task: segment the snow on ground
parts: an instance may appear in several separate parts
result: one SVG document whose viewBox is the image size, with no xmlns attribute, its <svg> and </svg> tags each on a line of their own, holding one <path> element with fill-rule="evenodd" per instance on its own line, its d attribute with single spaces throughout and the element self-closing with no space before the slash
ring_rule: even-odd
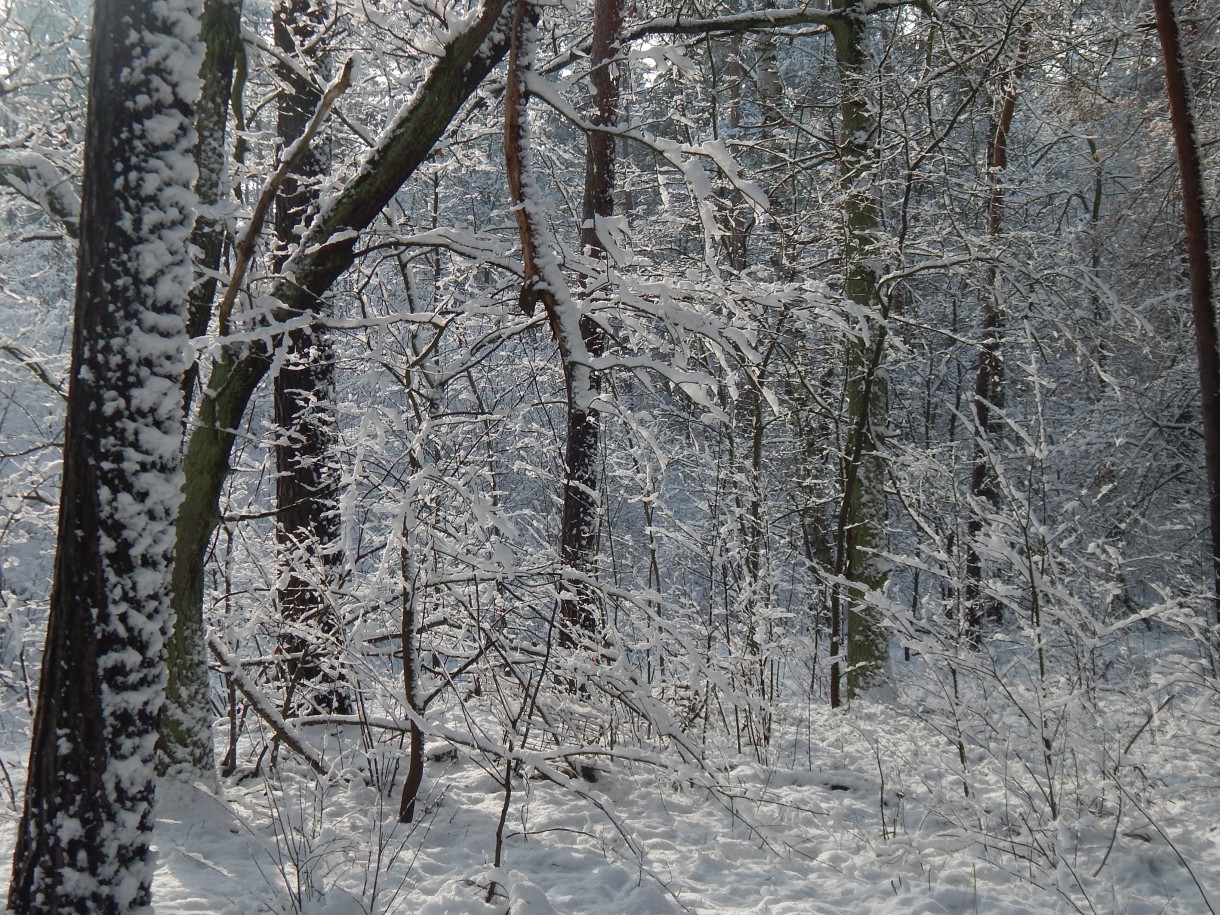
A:
<svg viewBox="0 0 1220 915">
<path fill-rule="evenodd" d="M 160 786 L 155 899 L 160 913 L 252 913 L 469 915 L 676 915 L 682 913 L 741 915 L 1109 913 L 1136 915 L 1213 913 L 1220 900 L 1220 702 L 1214 682 L 1176 674 L 1158 687 L 1157 698 L 1135 690 L 1099 694 L 1096 709 L 1078 701 L 1049 710 L 1058 714 L 1050 781 L 1022 739 L 1020 708 L 985 704 L 961 714 L 991 721 L 993 740 L 969 739 L 965 781 L 956 743 L 925 695 L 835 713 L 808 705 L 782 709 L 767 762 L 731 746 L 710 747 L 703 767 L 597 757 L 597 781 L 562 785 L 525 769 L 515 775 L 504 828 L 503 861 L 493 868 L 497 828 L 504 800 L 503 761 L 432 741 L 421 814 L 415 825 L 396 822 L 398 797 L 376 787 L 399 751 L 385 744 L 368 757 L 356 728 L 306 728 L 312 741 L 347 766 L 322 779 L 283 753 L 278 769 L 228 778 L 219 790 L 170 778 Z M 25 759 L 14 700 L 3 732 L 3 763 L 18 798 Z M 9 800 L 0 825 L 0 855 L 11 851 L 17 813 Z M 1053 794 L 1059 815 L 1047 812 Z"/>
</svg>

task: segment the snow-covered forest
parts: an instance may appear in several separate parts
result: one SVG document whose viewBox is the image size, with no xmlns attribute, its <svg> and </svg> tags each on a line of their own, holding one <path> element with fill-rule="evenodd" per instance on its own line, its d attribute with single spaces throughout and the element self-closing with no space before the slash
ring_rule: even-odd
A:
<svg viewBox="0 0 1220 915">
<path fill-rule="evenodd" d="M 1220 900 L 1220 366 L 1211 260 L 1220 224 L 1220 5 L 1213 0 L 692 0 L 0 0 L 0 856 L 13 855 L 9 912 L 408 913 L 1216 913 Z"/>
</svg>

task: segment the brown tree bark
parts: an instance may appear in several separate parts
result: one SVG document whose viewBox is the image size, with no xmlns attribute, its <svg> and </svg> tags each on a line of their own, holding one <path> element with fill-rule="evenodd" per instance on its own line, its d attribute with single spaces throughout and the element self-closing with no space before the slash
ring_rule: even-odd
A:
<svg viewBox="0 0 1220 915">
<path fill-rule="evenodd" d="M 505 102 L 505 144 L 506 172 L 519 229 L 524 265 L 523 306 L 530 315 L 538 302 L 544 306 L 564 370 L 567 405 L 563 495 L 559 530 L 561 573 L 559 588 L 559 645 L 573 647 L 598 631 L 601 621 L 597 590 L 593 585 L 599 524 L 601 477 L 598 465 L 601 424 L 594 405 L 601 383 L 600 371 L 591 363 L 605 353 L 604 330 L 590 315 L 581 314 L 551 253 L 557 248 L 525 188 L 534 187 L 526 117 L 528 100 L 527 79 L 532 66 L 532 34 L 537 24 L 537 10 L 529 0 L 516 0 Z M 590 64 L 593 101 L 592 124 L 610 128 L 618 119 L 619 95 L 616 58 L 622 19 L 621 0 L 594 0 L 593 37 Z M 597 220 L 613 214 L 615 147 L 613 135 L 594 129 L 586 137 L 586 162 L 581 243 L 587 253 L 603 259 L 606 251 L 597 230 Z"/>
<path fill-rule="evenodd" d="M 981 598 L 982 563 L 976 543 L 983 529 L 982 504 L 996 505 L 997 499 L 995 475 L 991 465 L 991 449 L 1000 434 L 996 413 L 1004 407 L 1004 370 L 1001 349 L 1003 318 L 996 265 L 992 262 L 985 272 L 982 329 L 973 400 L 975 445 L 970 486 L 972 505 L 967 523 L 965 627 L 966 639 L 974 647 L 979 647 L 984 613 Z M 1005 173 L 1008 167 L 1008 142 L 1016 107 L 1018 90 L 1025 69 L 1030 26 L 1027 22 L 1019 41 L 1013 66 L 1006 78 L 998 106 L 993 113 L 988 140 L 987 161 L 989 191 L 986 206 L 987 236 L 995 244 L 1002 235 L 1005 204 Z M 1002 609 L 996 603 L 987 613 L 995 623 L 1002 620 Z"/>
<path fill-rule="evenodd" d="M 565 366 L 568 390 L 567 430 L 560 552 L 561 563 L 581 576 L 573 581 L 561 606 L 561 640 L 573 640 L 575 633 L 595 634 L 601 617 L 597 595 L 587 581 L 595 574 L 602 482 L 599 468 L 600 418 L 595 410 L 573 399 L 571 370 Z M 623 14 L 621 0 L 594 0 L 590 77 L 592 104 L 591 123 L 597 127 L 613 127 L 619 119 L 620 79 L 617 59 Z M 600 260 L 605 267 L 606 250 L 598 231 L 597 220 L 613 216 L 616 160 L 616 138 L 608 132 L 593 130 L 586 135 L 586 164 L 580 240 L 585 253 Z M 605 354 L 605 334 L 600 324 L 586 314 L 579 317 L 579 331 L 587 356 L 594 360 Z M 601 390 L 601 373 L 590 367 L 588 384 L 594 396 Z"/>
<path fill-rule="evenodd" d="M 1180 173 L 1187 260 L 1200 385 L 1211 543 L 1212 589 L 1215 622 L 1220 624 L 1220 344 L 1217 334 L 1212 258 L 1209 243 L 1209 231 L 1201 161 L 1179 28 L 1172 0 L 1154 0 L 1157 30 L 1165 64 L 1167 93 Z"/>
</svg>

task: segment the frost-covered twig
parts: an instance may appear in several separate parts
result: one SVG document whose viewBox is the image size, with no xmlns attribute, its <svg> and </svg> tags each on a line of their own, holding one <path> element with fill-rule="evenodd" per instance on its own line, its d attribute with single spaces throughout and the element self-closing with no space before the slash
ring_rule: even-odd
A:
<svg viewBox="0 0 1220 915">
<path fill-rule="evenodd" d="M 6 353 L 14 358 L 24 367 L 30 371 L 41 381 L 50 388 L 63 400 L 67 401 L 67 392 L 62 383 L 52 377 L 43 365 L 37 354 L 15 343 L 0 344 L 0 352 Z"/>
</svg>

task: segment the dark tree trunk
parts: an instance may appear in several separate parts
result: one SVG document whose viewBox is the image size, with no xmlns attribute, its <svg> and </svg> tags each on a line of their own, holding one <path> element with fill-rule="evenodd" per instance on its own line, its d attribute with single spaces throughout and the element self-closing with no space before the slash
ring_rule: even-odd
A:
<svg viewBox="0 0 1220 915">
<path fill-rule="evenodd" d="M 274 379 L 274 410 L 277 429 L 276 458 L 277 537 L 281 567 L 276 595 L 284 627 L 279 643 L 286 686 L 285 708 L 347 714 L 352 703 L 335 665 L 339 619 L 331 600 L 341 536 L 337 506 L 338 474 L 334 463 L 335 423 L 333 407 L 334 356 L 329 334 L 323 326 L 296 327 L 284 336 L 285 357 Z M 282 267 L 302 237 L 317 206 L 317 184 L 327 165 L 325 147 L 313 146 L 286 181 L 276 202 L 274 223 L 277 245 L 277 265 Z M 325 7 L 319 0 L 281 0 L 274 10 L 274 36 L 277 47 L 303 68 L 307 56 L 318 56 L 316 45 L 325 26 Z M 275 69 L 281 88 L 277 121 L 279 139 L 285 148 L 302 136 L 323 95 L 318 86 L 297 69 L 283 63 Z"/>
<path fill-rule="evenodd" d="M 599 467 L 600 419 L 595 411 L 580 406 L 574 397 L 570 373 L 567 382 L 567 440 L 565 446 L 565 473 L 560 530 L 561 541 L 560 558 L 565 570 L 565 579 L 560 591 L 560 614 L 559 645 L 574 647 L 582 636 L 592 636 L 598 631 L 601 617 L 597 590 L 590 579 L 595 573 L 599 523 L 601 476 Z M 600 356 L 604 351 L 604 338 L 600 326 L 592 319 L 581 317 L 580 330 L 589 356 Z M 601 389 L 599 373 L 590 372 L 589 387 L 594 393 Z"/>
<path fill-rule="evenodd" d="M 22 820 L 18 830 L 8 905 L 15 913 L 111 913 L 145 911 L 150 903 L 149 834 L 153 825 L 155 740 L 165 684 L 166 603 L 178 493 L 181 359 L 191 270 L 187 247 L 192 218 L 189 162 L 194 136 L 194 72 L 198 67 L 197 43 L 191 36 L 198 8 L 168 14 L 143 0 L 97 0 L 94 10 L 75 315 L 58 536 L 47 633 Z"/>
<path fill-rule="evenodd" d="M 1172 0 L 1155 0 L 1156 23 L 1165 62 L 1168 99 L 1180 170 L 1187 255 L 1200 385 L 1211 540 L 1212 589 L 1215 622 L 1220 623 L 1220 343 L 1217 338 L 1216 315 L 1208 223 L 1201 163 L 1179 30 Z"/>
<path fill-rule="evenodd" d="M 600 626 L 599 598 L 589 579 L 595 574 L 600 508 L 601 476 L 599 465 L 600 419 L 596 411 L 576 400 L 573 390 L 572 366 L 565 360 L 567 391 L 567 437 L 565 447 L 565 474 L 561 522 L 561 563 L 574 574 L 561 591 L 561 644 L 574 645 L 580 635 L 595 634 Z M 622 0 L 594 0 L 590 76 L 593 108 L 590 121 L 598 127 L 611 127 L 618 121 L 620 90 L 618 52 L 622 23 Z M 614 200 L 616 138 L 611 134 L 594 130 L 587 134 L 581 243 L 586 253 L 604 261 L 606 253 L 596 222 L 614 215 Z M 594 360 L 605 354 L 605 333 L 598 322 L 586 315 L 579 319 L 579 330 L 585 350 Z M 588 376 L 589 391 L 595 396 L 601 389 L 600 371 L 590 368 Z"/>
<path fill-rule="evenodd" d="M 1003 318 L 996 265 L 992 262 L 985 272 L 982 326 L 973 402 L 975 443 L 970 490 L 972 504 L 967 524 L 965 630 L 968 644 L 979 647 L 984 613 L 981 596 L 982 563 L 977 544 L 983 525 L 983 505 L 995 506 L 998 499 L 991 450 L 1001 434 L 997 414 L 1004 406 L 1004 370 L 1001 349 Z M 989 191 L 986 208 L 988 239 L 997 243 L 1002 235 L 1005 204 L 1005 173 L 1008 167 L 1008 142 L 1016 107 L 1018 87 L 1024 72 L 1030 26 L 1026 24 L 1018 45 L 1015 63 L 1005 82 L 998 108 L 993 114 L 988 140 L 987 157 Z M 1002 609 L 995 603 L 986 612 L 993 622 L 1002 622 Z"/>
<path fill-rule="evenodd" d="M 402 641 L 404 692 L 412 716 L 409 726 L 408 768 L 405 775 L 399 810 L 399 821 L 405 823 L 413 822 L 416 814 L 418 796 L 424 773 L 425 736 L 419 722 L 424 712 L 420 699 L 419 615 L 418 611 L 419 575 L 413 562 L 408 541 L 409 532 L 404 525 L 400 567 L 403 582 L 402 603 Z"/>
<path fill-rule="evenodd" d="M 532 68 L 538 9 L 531 0 L 515 0 L 508 80 L 505 96 L 505 151 L 506 173 L 521 240 L 524 278 L 521 306 L 531 315 L 538 302 L 543 303 L 564 369 L 567 408 L 563 495 L 559 531 L 561 574 L 558 597 L 560 646 L 572 647 L 598 631 L 601 616 L 597 591 L 591 580 L 595 574 L 600 505 L 600 476 L 599 468 L 600 422 L 594 404 L 601 386 L 600 371 L 590 363 L 605 352 L 604 332 L 597 322 L 576 307 L 565 278 L 549 255 L 557 246 L 548 225 L 537 210 L 537 203 L 527 191 L 533 165 L 528 138 L 526 73 Z M 591 71 L 594 99 L 593 123 L 609 125 L 617 119 L 618 89 L 612 57 L 616 50 L 621 23 L 621 9 L 614 0 L 595 0 L 594 39 Z M 612 138 L 592 130 L 587 140 L 585 193 L 581 243 L 593 256 L 604 256 L 604 247 L 597 231 L 597 218 L 613 214 L 614 144 Z"/>
</svg>

